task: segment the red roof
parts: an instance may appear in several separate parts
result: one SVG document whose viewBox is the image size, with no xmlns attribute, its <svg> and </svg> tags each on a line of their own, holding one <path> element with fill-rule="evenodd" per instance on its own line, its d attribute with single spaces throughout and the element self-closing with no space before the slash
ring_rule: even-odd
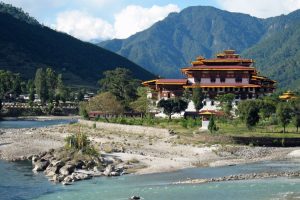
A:
<svg viewBox="0 0 300 200">
<path fill-rule="evenodd" d="M 187 79 L 158 79 L 156 82 L 156 84 L 183 84 L 183 85 L 187 83 Z"/>
</svg>

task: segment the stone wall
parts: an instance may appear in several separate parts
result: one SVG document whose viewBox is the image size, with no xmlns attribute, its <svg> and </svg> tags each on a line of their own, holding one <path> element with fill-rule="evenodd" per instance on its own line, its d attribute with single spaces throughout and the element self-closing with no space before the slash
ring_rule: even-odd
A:
<svg viewBox="0 0 300 200">
<path fill-rule="evenodd" d="M 141 134 L 150 136 L 165 137 L 169 136 L 169 130 L 167 129 L 158 128 L 142 126 L 134 125 L 130 125 L 118 124 L 112 123 L 98 122 L 86 120 L 79 119 L 81 120 L 78 120 L 78 123 L 91 127 L 94 127 L 98 129 L 103 129 L 108 131 L 119 132 L 123 132 L 133 134 Z"/>
</svg>

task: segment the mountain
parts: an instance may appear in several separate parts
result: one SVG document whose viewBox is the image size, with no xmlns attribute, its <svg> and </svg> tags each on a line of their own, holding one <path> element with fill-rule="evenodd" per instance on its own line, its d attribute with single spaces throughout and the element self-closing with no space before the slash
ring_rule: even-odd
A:
<svg viewBox="0 0 300 200">
<path fill-rule="evenodd" d="M 296 11 L 287 15 L 283 15 L 266 19 L 261 19 L 245 14 L 228 12 L 211 7 L 203 6 L 188 7 L 179 13 L 173 13 L 163 20 L 156 23 L 148 29 L 123 40 L 117 39 L 102 42 L 98 45 L 122 55 L 144 67 L 153 73 L 166 77 L 181 77 L 179 69 L 186 66 L 200 54 L 208 58 L 214 57 L 216 53 L 223 51 L 225 49 L 234 49 L 246 57 L 256 59 L 256 65 L 263 74 L 267 74 L 272 78 L 278 81 L 278 86 L 282 88 L 289 86 L 295 86 L 300 82 L 298 77 L 300 72 L 299 58 L 298 53 L 300 49 L 299 36 L 299 27 L 300 11 Z"/>
<path fill-rule="evenodd" d="M 66 34 L 58 32 L 40 24 L 21 10 L 2 3 L 0 7 L 0 69 L 9 70 L 21 74 L 22 77 L 28 79 L 34 77 L 36 69 L 40 67 L 51 67 L 59 73 L 62 73 L 67 84 L 74 86 L 83 86 L 96 87 L 97 82 L 102 76 L 103 71 L 107 70 L 111 70 L 117 67 L 124 67 L 130 69 L 135 77 L 144 80 L 153 78 L 155 76 L 136 64 L 121 56 L 97 46 L 89 43 L 83 42 Z"/>
<path fill-rule="evenodd" d="M 197 55 L 202 55 L 206 57 L 212 57 L 216 53 L 225 49 L 233 48 L 240 52 L 258 42 L 266 29 L 262 22 L 262 20 L 248 15 L 224 11 L 211 7 L 197 6 L 199 7 L 190 7 L 183 10 L 179 13 L 172 13 L 162 21 L 158 22 L 148 29 L 123 40 L 114 40 L 102 42 L 98 45 L 113 51 L 130 59 L 144 67 L 153 73 L 168 77 L 177 77 L 181 74 L 178 69 L 187 66 Z"/>
<path fill-rule="evenodd" d="M 257 64 L 257 68 L 266 75 L 271 77 L 277 81 L 280 88 L 296 90 L 300 90 L 300 20 L 300 11 L 295 11 L 286 16 L 281 16 L 274 18 L 267 19 L 266 21 L 269 25 L 269 29 L 268 32 L 261 41 L 250 48 L 246 49 L 243 53 L 243 56 L 255 59 Z"/>
</svg>

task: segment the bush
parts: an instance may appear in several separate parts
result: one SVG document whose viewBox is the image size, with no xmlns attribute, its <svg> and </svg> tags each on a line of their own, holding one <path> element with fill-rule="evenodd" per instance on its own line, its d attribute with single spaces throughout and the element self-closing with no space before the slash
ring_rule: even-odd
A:
<svg viewBox="0 0 300 200">
<path fill-rule="evenodd" d="M 82 151 L 82 153 L 89 155 L 93 155 L 97 156 L 98 154 L 98 153 L 94 147 L 91 143 L 86 134 L 81 133 L 77 133 L 66 137 L 65 139 L 66 145 L 65 143 L 65 148 L 68 149 L 80 151 Z"/>
</svg>

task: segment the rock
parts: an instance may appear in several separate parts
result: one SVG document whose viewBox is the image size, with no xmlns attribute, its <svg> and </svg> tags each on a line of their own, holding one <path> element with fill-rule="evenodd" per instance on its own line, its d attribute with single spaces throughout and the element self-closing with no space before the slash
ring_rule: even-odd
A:
<svg viewBox="0 0 300 200">
<path fill-rule="evenodd" d="M 133 196 L 128 199 L 130 200 L 140 200 L 142 198 L 138 196 Z"/>
<path fill-rule="evenodd" d="M 74 180 L 72 176 L 70 175 L 68 176 L 66 176 L 63 180 L 62 182 L 71 183 L 69 182 L 74 182 Z"/>
<path fill-rule="evenodd" d="M 120 173 L 115 171 L 112 172 L 108 175 L 113 176 L 120 176 Z"/>
<path fill-rule="evenodd" d="M 75 166 L 76 164 L 76 169 L 82 169 L 84 165 L 84 162 L 80 160 L 78 161 L 76 161 Z"/>
<path fill-rule="evenodd" d="M 68 164 L 66 165 L 61 168 L 60 167 L 59 173 L 63 175 L 67 175 L 66 176 L 74 172 L 74 170 L 76 166 L 72 164 Z"/>
<path fill-rule="evenodd" d="M 39 157 L 37 155 L 33 155 L 32 158 L 32 164 L 33 164 L 38 161 Z"/>
<path fill-rule="evenodd" d="M 76 177 L 77 180 L 85 180 L 90 179 L 93 177 L 89 174 L 79 173 L 74 173 L 72 174 L 75 178 Z"/>
<path fill-rule="evenodd" d="M 38 172 L 39 171 L 43 171 L 48 167 L 49 163 L 49 161 L 47 160 L 40 160 L 34 163 L 35 166 L 33 170 L 34 171 Z"/>
<path fill-rule="evenodd" d="M 113 166 L 112 165 L 108 165 L 103 173 L 105 176 L 109 176 L 113 170 Z"/>
<path fill-rule="evenodd" d="M 65 163 L 62 161 L 52 160 L 50 164 L 51 166 L 60 168 L 64 166 Z"/>
</svg>

